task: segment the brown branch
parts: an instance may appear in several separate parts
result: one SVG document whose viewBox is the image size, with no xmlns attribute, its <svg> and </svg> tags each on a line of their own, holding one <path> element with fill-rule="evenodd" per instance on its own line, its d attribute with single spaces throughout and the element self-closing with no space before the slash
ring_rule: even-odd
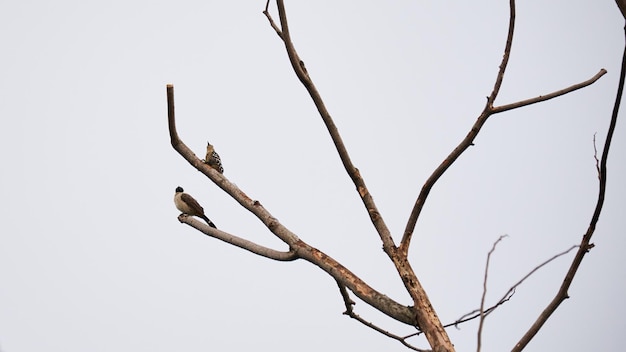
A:
<svg viewBox="0 0 626 352">
<path fill-rule="evenodd" d="M 269 22 L 271 26 L 275 31 L 279 37 L 283 40 L 282 32 L 281 31 L 275 23 L 272 18 L 268 11 L 270 0 L 267 0 L 266 4 L 265 9 L 263 12 L 264 16 L 265 15 Z"/>
<path fill-rule="evenodd" d="M 488 272 L 489 268 L 490 258 L 492 254 L 495 250 L 498 243 L 502 241 L 506 235 L 502 235 L 494 242 L 492 248 L 488 253 L 485 268 L 483 283 L 483 291 L 481 299 L 480 308 L 480 314 L 479 325 L 477 333 L 477 351 L 480 352 L 482 340 L 482 332 L 484 321 L 485 316 L 484 311 L 484 306 L 487 289 Z"/>
<path fill-rule="evenodd" d="M 597 81 L 602 76 L 608 72 L 604 69 L 601 69 L 598 73 L 591 78 L 587 80 L 563 89 L 547 94 L 517 102 L 492 108 L 491 110 L 493 114 L 494 114 L 510 110 L 537 103 L 552 99 L 556 97 L 561 96 L 590 85 Z"/>
<path fill-rule="evenodd" d="M 512 46 L 514 32 L 516 13 L 515 2 L 514 0 L 510 0 L 510 7 L 509 24 L 506 43 L 502 60 L 499 69 L 492 93 L 487 100 L 487 107 L 491 108 L 496 99 L 501 87 L 506 69 L 508 64 L 509 59 Z"/>
<path fill-rule="evenodd" d="M 424 332 L 432 348 L 439 351 L 455 351 L 449 338 L 429 300 L 425 291 L 416 276 L 406 256 L 402 256 L 397 250 L 389 230 L 381 216 L 358 170 L 352 163 L 339 133 L 317 90 L 298 55 L 291 40 L 284 4 L 283 0 L 277 0 L 282 36 L 290 62 L 295 73 L 310 95 L 331 136 L 346 171 L 353 181 L 373 224 L 376 229 L 383 244 L 383 249 L 394 264 L 403 283 L 414 302 L 414 315 L 417 320 L 417 324 Z"/>
<path fill-rule="evenodd" d="M 455 321 L 444 326 L 447 327 L 453 326 L 458 327 L 458 325 L 474 319 L 481 316 L 481 312 L 479 308 L 475 310 L 465 314 Z M 487 315 L 501 305 L 509 301 L 513 296 L 515 292 L 515 289 L 511 290 L 506 297 L 502 299 L 492 306 L 488 308 L 483 311 L 482 315 Z"/>
<path fill-rule="evenodd" d="M 601 213 L 605 197 L 607 174 L 607 163 L 610 147 L 616 124 L 623 92 L 626 75 L 626 46 L 625 46 L 617 91 L 611 118 L 600 162 L 599 179 L 599 191 L 595 209 L 589 224 L 588 228 L 581 241 L 579 248 L 565 277 L 561 286 L 553 299 L 544 310 L 526 333 L 515 346 L 512 351 L 522 351 L 565 299 L 569 298 L 568 290 L 586 253 L 595 246 L 590 241 L 594 232 Z"/>
<path fill-rule="evenodd" d="M 178 218 L 181 223 L 185 223 L 190 226 L 200 231 L 206 235 L 220 240 L 251 252 L 258 255 L 271 259 L 279 261 L 292 261 L 298 259 L 300 259 L 294 251 L 285 252 L 276 250 L 257 244 L 253 242 L 228 233 L 218 229 L 212 228 L 203 222 L 181 213 Z"/>
<path fill-rule="evenodd" d="M 596 134 L 594 132 L 593 139 L 594 157 L 596 169 L 597 171 L 598 179 L 600 179 L 601 175 L 600 165 L 600 161 L 597 156 L 596 136 Z"/>
<path fill-rule="evenodd" d="M 353 273 L 331 257 L 304 242 L 284 226 L 264 208 L 260 202 L 249 197 L 233 183 L 228 180 L 225 176 L 200 160 L 179 138 L 176 130 L 174 104 L 174 86 L 167 84 L 168 122 L 171 143 L 175 150 L 196 169 L 213 181 L 220 188 L 234 199 L 243 207 L 253 214 L 277 237 L 288 245 L 290 249 L 297 257 L 305 260 L 317 266 L 336 280 L 341 282 L 362 300 L 383 313 L 400 322 L 413 326 L 417 325 L 417 320 L 413 308 L 398 303 L 388 297 L 373 289 Z"/>
<path fill-rule="evenodd" d="M 414 314 L 417 320 L 417 324 L 424 332 L 432 348 L 439 351 L 454 351 L 454 348 L 431 304 L 425 291 L 416 276 L 406 256 L 402 256 L 397 250 L 390 233 L 373 200 L 358 169 L 354 167 L 339 133 L 317 90 L 298 55 L 291 40 L 286 13 L 283 0 L 277 0 L 278 9 L 283 39 L 290 62 L 295 73 L 310 95 L 331 136 L 346 171 L 353 181 L 373 224 L 376 229 L 383 244 L 383 249 L 394 264 L 403 283 L 414 302 Z"/>
<path fill-rule="evenodd" d="M 461 142 L 434 171 L 424 184 L 418 196 L 408 220 L 399 248 L 399 252 L 406 257 L 409 249 L 411 240 L 416 224 L 426 200 L 433 186 L 443 174 L 469 146 L 473 145 L 473 141 L 488 118 L 491 114 L 491 109 L 500 89 L 508 62 L 512 45 L 515 21 L 515 4 L 514 0 L 510 0 L 510 13 L 508 33 L 503 56 L 499 69 L 492 93 L 487 99 L 487 104 L 468 134 Z"/>
<path fill-rule="evenodd" d="M 346 171 L 354 183 L 359 194 L 372 222 L 376 229 L 383 243 L 383 248 L 387 251 L 391 251 L 395 246 L 389 230 L 384 221 L 380 215 L 376 205 L 359 171 L 353 164 L 339 132 L 323 101 L 321 96 L 311 79 L 298 55 L 291 39 L 288 23 L 283 1 L 279 0 L 277 2 L 281 27 L 282 31 L 277 28 L 267 10 L 267 5 L 264 13 L 283 41 L 292 67 L 297 76 L 311 97 L 330 135 Z"/>
<path fill-rule="evenodd" d="M 430 350 L 426 350 L 420 349 L 410 344 L 406 341 L 407 337 L 398 336 L 383 329 L 372 323 L 367 321 L 354 312 L 353 307 L 356 303 L 349 297 L 349 293 L 344 285 L 337 281 L 338 286 L 346 308 L 346 311 L 342 313 L 349 316 L 349 317 L 358 321 L 364 325 L 386 336 L 396 340 L 408 348 L 416 351 L 423 352 L 433 352 Z"/>
<path fill-rule="evenodd" d="M 472 145 L 474 140 L 490 116 L 497 113 L 548 100 L 574 91 L 587 86 L 593 83 L 606 73 L 606 70 L 602 69 L 593 77 L 588 80 L 549 94 L 544 96 L 540 96 L 522 101 L 497 107 L 492 106 L 499 92 L 502 82 L 510 54 L 512 43 L 515 18 L 515 5 L 514 0 L 510 0 L 510 17 L 508 34 L 503 57 L 492 93 L 487 99 L 487 104 L 466 136 L 459 144 L 434 171 L 424 184 L 421 189 L 410 215 L 399 247 L 399 251 L 402 255 L 407 256 L 410 243 L 418 219 L 428 196 L 433 187 L 438 180 L 459 157 Z"/>
<path fill-rule="evenodd" d="M 555 255 L 537 266 L 521 279 L 516 283 L 512 286 L 509 289 L 497 303 L 490 307 L 486 309 L 485 308 L 481 314 L 481 309 L 476 309 L 470 312 L 465 314 L 455 321 L 455 322 L 444 325 L 444 327 L 458 326 L 458 325 L 482 316 L 482 315 L 486 316 L 490 314 L 498 307 L 503 304 L 507 302 L 512 298 L 515 293 L 517 288 L 529 277 L 535 272 L 550 262 L 578 247 L 576 244 L 568 249 L 562 252 Z M 421 334 L 420 333 L 416 333 L 405 337 L 409 337 Z"/>
</svg>

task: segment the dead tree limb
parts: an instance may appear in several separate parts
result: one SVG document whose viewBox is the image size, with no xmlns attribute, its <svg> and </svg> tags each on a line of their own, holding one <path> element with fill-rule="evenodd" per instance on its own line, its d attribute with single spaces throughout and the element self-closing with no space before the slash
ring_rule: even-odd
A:
<svg viewBox="0 0 626 352">
<path fill-rule="evenodd" d="M 253 200 L 221 174 L 202 162 L 180 139 L 176 130 L 174 110 L 173 85 L 167 85 L 168 117 L 171 143 L 174 149 L 195 168 L 204 174 L 219 187 L 253 214 L 278 238 L 288 246 L 288 251 L 281 251 L 262 246 L 250 241 L 207 226 L 191 217 L 181 216 L 179 220 L 211 236 L 259 255 L 275 260 L 287 261 L 303 259 L 317 266 L 333 277 L 337 282 L 346 307 L 346 314 L 387 336 L 394 338 L 411 348 L 420 351 L 406 342 L 406 338 L 392 334 L 364 320 L 354 313 L 352 307 L 354 303 L 349 297 L 348 290 L 367 303 L 395 320 L 417 327 L 423 331 L 434 352 L 451 352 L 455 349 L 408 260 L 408 252 L 416 223 L 430 191 L 434 185 L 443 174 L 473 142 L 483 126 L 491 115 L 554 98 L 592 84 L 607 72 L 603 69 L 595 76 L 585 82 L 545 95 L 497 107 L 493 106 L 501 87 L 511 51 L 515 22 L 515 1 L 510 0 L 510 13 L 508 33 L 502 61 L 491 93 L 483 110 L 465 138 L 434 171 L 423 186 L 410 215 L 399 247 L 395 243 L 358 169 L 354 166 L 339 132 L 292 41 L 283 0 L 276 0 L 280 22 L 278 26 L 268 12 L 269 0 L 263 12 L 274 30 L 283 42 L 291 65 L 296 75 L 309 94 L 329 133 L 347 173 L 353 182 L 373 225 L 382 241 L 384 251 L 392 261 L 406 289 L 413 301 L 413 306 L 401 305 L 373 289 L 341 264 L 317 249 L 307 244 L 285 227 L 264 208 L 259 201 Z M 614 124 L 613 119 L 600 167 L 601 199 L 603 201 L 606 178 L 606 157 Z M 599 198 L 599 207 L 588 232 L 593 233 L 602 206 Z M 484 293 L 479 315 L 481 322 L 493 309 L 484 310 Z M 624 72 L 623 67 L 618 94 L 620 98 Z M 586 244 L 580 247 L 586 251 L 591 246 L 587 238 Z M 507 300 L 511 297 L 510 291 L 500 302 Z M 614 110 L 614 120 L 617 114 Z"/>
<path fill-rule="evenodd" d="M 525 106 L 557 97 L 587 86 L 593 83 L 606 73 L 606 69 L 601 69 L 596 75 L 588 80 L 549 94 L 497 107 L 493 106 L 500 89 L 508 62 L 511 50 L 514 30 L 515 18 L 515 4 L 514 0 L 510 0 L 510 16 L 508 33 L 503 56 L 492 92 L 487 98 L 487 102 L 483 110 L 466 136 L 460 143 L 434 171 L 424 184 L 418 196 L 410 215 L 398 250 L 405 256 L 407 255 L 416 224 L 428 196 L 433 187 L 438 180 L 459 157 L 472 145 L 474 140 L 490 116 L 494 114 Z"/>
<path fill-rule="evenodd" d="M 262 205 L 258 200 L 253 200 L 234 184 L 229 181 L 225 176 L 203 162 L 185 144 L 180 138 L 176 129 L 174 102 L 174 85 L 168 84 L 166 88 L 168 108 L 168 123 L 171 142 L 174 149 L 195 168 L 206 176 L 234 199 L 242 206 L 253 214 L 277 237 L 289 246 L 289 252 L 299 259 L 303 259 L 314 264 L 351 290 L 357 297 L 383 313 L 400 322 L 413 326 L 419 325 L 413 308 L 399 303 L 375 290 L 348 269 L 326 254 L 302 241 L 292 232 L 285 227 L 267 210 Z M 218 236 L 220 231 L 215 229 L 209 229 L 201 222 L 185 217 L 180 220 L 210 236 L 222 239 Z M 258 245 L 246 240 L 238 241 L 236 245 L 254 253 Z"/>
<path fill-rule="evenodd" d="M 510 0 L 510 9 L 508 33 L 503 56 L 492 92 L 487 98 L 487 102 L 483 111 L 478 118 L 467 135 L 461 142 L 435 170 L 426 181 L 419 194 L 408 220 L 400 245 L 400 252 L 407 256 L 412 236 L 418 219 L 428 196 L 433 186 L 445 172 L 467 148 L 472 145 L 474 140 L 491 114 L 491 109 L 500 89 L 511 51 L 515 24 L 515 4 L 514 0 Z"/>
<path fill-rule="evenodd" d="M 596 205 L 587 230 L 582 239 L 579 248 L 561 285 L 555 296 L 533 324 L 512 350 L 514 352 L 523 350 L 550 317 L 565 299 L 569 298 L 568 290 L 585 255 L 594 245 L 590 242 L 594 232 L 601 213 L 605 198 L 607 174 L 607 163 L 610 147 L 616 124 L 623 92 L 626 74 L 626 45 L 625 47 L 622 60 L 620 76 L 610 123 L 600 161 L 599 170 L 599 190 Z M 594 156 L 597 161 L 597 155 Z"/>
<path fill-rule="evenodd" d="M 311 97 L 331 137 L 346 171 L 355 185 L 358 193 L 383 244 L 383 249 L 393 263 L 405 287 L 413 300 L 414 313 L 417 321 L 417 325 L 425 334 L 432 348 L 437 352 L 454 351 L 454 348 L 425 291 L 408 261 L 407 257 L 398 252 L 397 248 L 392 239 L 389 229 L 380 215 L 376 205 L 358 169 L 353 165 L 344 143 L 333 120 L 325 106 L 321 96 L 310 77 L 303 62 L 297 53 L 291 38 L 284 4 L 284 0 L 277 0 L 280 23 L 280 31 L 276 25 L 272 26 L 284 43 L 293 70 Z M 271 17 L 266 9 L 265 14 L 272 24 Z"/>
</svg>

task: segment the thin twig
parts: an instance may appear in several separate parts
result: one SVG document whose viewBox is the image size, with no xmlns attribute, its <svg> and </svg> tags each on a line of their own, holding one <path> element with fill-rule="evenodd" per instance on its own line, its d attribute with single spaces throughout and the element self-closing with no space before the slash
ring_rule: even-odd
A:
<svg viewBox="0 0 626 352">
<path fill-rule="evenodd" d="M 476 309 L 470 312 L 465 314 L 455 321 L 455 322 L 444 325 L 445 328 L 453 326 L 458 327 L 458 325 L 477 318 L 483 315 L 486 316 L 492 313 L 496 308 L 510 300 L 515 293 L 517 288 L 529 277 L 535 272 L 542 267 L 561 256 L 565 255 L 578 246 L 574 245 L 568 249 L 555 255 L 537 266 L 530 272 L 508 289 L 501 299 L 497 303 L 490 307 L 483 310 L 482 315 L 480 309 Z M 405 338 L 421 334 L 420 332 L 405 336 Z"/>
<path fill-rule="evenodd" d="M 281 31 L 275 23 L 272 18 L 268 11 L 270 0 L 267 0 L 266 4 L 265 9 L 263 12 L 264 16 L 265 15 L 269 22 L 271 26 L 275 31 L 279 37 L 283 40 L 282 32 Z"/>
<path fill-rule="evenodd" d="M 429 350 L 420 349 L 410 344 L 406 341 L 406 337 L 402 337 L 389 332 L 383 329 L 372 323 L 367 321 L 354 312 L 353 307 L 356 303 L 349 297 L 349 294 L 345 286 L 338 281 L 337 282 L 338 286 L 346 308 L 346 311 L 342 313 L 349 316 L 349 317 L 358 321 L 364 325 L 388 337 L 396 340 L 408 348 L 420 352 L 433 352 Z"/>
<path fill-rule="evenodd" d="M 593 84 L 595 82 L 605 74 L 608 72 L 604 69 L 602 69 L 595 75 L 587 80 L 563 89 L 547 94 L 517 102 L 500 106 L 494 107 L 491 110 L 493 114 L 494 114 L 537 103 L 552 99 L 569 93 Z"/>
<path fill-rule="evenodd" d="M 519 286 L 527 279 L 540 269 L 554 260 L 570 252 L 574 249 L 578 247 L 578 245 L 574 245 L 566 250 L 557 254 L 546 260 L 534 268 L 527 274 L 523 277 L 516 283 L 512 286 L 509 289 L 503 296 L 500 300 L 501 301 L 508 297 L 515 292 L 516 288 Z M 492 312 L 486 312 L 485 315 L 488 315 Z"/>
<path fill-rule="evenodd" d="M 594 155 L 593 155 L 595 162 L 597 173 L 598 179 L 600 179 L 601 175 L 600 165 L 600 161 L 598 158 L 597 154 L 596 137 L 596 133 L 594 133 L 593 137 L 593 141 Z"/>
<path fill-rule="evenodd" d="M 465 314 L 455 321 L 444 325 L 444 328 L 452 327 L 453 326 L 459 329 L 459 325 L 477 318 L 480 317 L 480 312 L 479 308 Z M 488 313 L 492 311 L 501 305 L 509 301 L 514 295 L 515 291 L 513 291 L 507 298 L 498 302 L 494 305 L 484 310 L 484 313 Z M 418 332 L 407 335 L 402 338 L 409 338 L 415 336 L 421 335 L 423 332 L 419 330 Z"/>
<path fill-rule="evenodd" d="M 502 241 L 508 235 L 502 235 L 494 242 L 492 248 L 488 253 L 485 268 L 483 284 L 483 291 L 481 299 L 480 308 L 480 314 L 479 325 L 477 335 L 477 352 L 480 352 L 482 340 L 482 332 L 484 321 L 485 316 L 484 311 L 484 306 L 487 289 L 488 272 L 489 268 L 490 258 L 492 254 L 495 250 L 498 243 Z"/>
<path fill-rule="evenodd" d="M 509 9 L 510 10 L 508 31 L 507 36 L 503 57 L 499 69 L 492 93 L 487 100 L 487 107 L 492 108 L 495 101 L 500 90 L 508 63 L 512 46 L 514 31 L 515 27 L 516 9 L 515 2 L 514 0 L 510 0 Z"/>
<path fill-rule="evenodd" d="M 507 302 L 512 298 L 515 293 L 514 289 L 503 299 L 502 299 L 492 306 L 486 309 L 481 313 L 480 309 L 477 309 L 471 312 L 467 313 L 452 323 L 445 325 L 445 327 L 454 326 L 458 328 L 459 324 L 472 320 L 483 315 L 487 315 L 501 305 Z"/>
<path fill-rule="evenodd" d="M 547 306 L 537 319 L 512 350 L 514 352 L 523 350 L 550 317 L 565 299 L 569 298 L 568 290 L 586 253 L 594 246 L 590 241 L 594 232 L 601 213 L 606 193 L 607 165 L 608 156 L 612 139 L 615 129 L 626 78 L 626 47 L 625 45 L 622 61 L 620 76 L 615 100 L 610 123 L 601 158 L 599 174 L 599 189 L 597 201 L 590 223 L 587 230 L 580 243 L 579 248 L 565 277 L 560 288 L 553 299 Z M 626 26 L 624 32 L 626 36 Z"/>
<path fill-rule="evenodd" d="M 570 252 L 570 251 L 579 246 L 575 245 L 564 251 L 557 254 L 545 261 L 536 267 L 529 273 L 508 289 L 508 290 L 500 300 L 495 304 L 487 309 L 484 309 L 482 313 L 480 309 L 477 309 L 465 314 L 455 321 L 455 322 L 444 325 L 445 328 L 453 326 L 458 327 L 458 325 L 482 316 L 482 315 L 486 316 L 490 314 L 499 306 L 510 300 L 516 292 L 516 288 L 522 284 L 526 279 L 539 269 L 557 258 Z M 421 334 L 421 331 L 413 334 L 405 336 L 405 338 L 415 336 Z"/>
</svg>

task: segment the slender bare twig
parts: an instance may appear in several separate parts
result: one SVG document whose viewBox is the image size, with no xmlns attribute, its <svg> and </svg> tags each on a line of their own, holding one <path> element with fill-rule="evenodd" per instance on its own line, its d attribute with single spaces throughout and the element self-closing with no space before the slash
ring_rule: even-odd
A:
<svg viewBox="0 0 626 352">
<path fill-rule="evenodd" d="M 483 315 L 487 315 L 498 307 L 511 299 L 515 293 L 514 289 L 503 299 L 502 299 L 492 306 L 486 309 L 485 308 L 481 314 L 481 309 L 475 309 L 474 311 L 467 313 L 452 323 L 445 325 L 445 327 L 454 326 L 458 328 L 459 324 L 472 320 Z"/>
<path fill-rule="evenodd" d="M 597 173 L 598 179 L 600 179 L 601 175 L 600 165 L 600 161 L 598 158 L 597 154 L 596 137 L 596 133 L 594 133 L 593 138 L 594 157 Z"/>
<path fill-rule="evenodd" d="M 383 329 L 372 323 L 367 321 L 354 312 L 353 306 L 356 304 L 350 297 L 348 292 L 345 286 L 338 281 L 337 282 L 338 286 L 346 308 L 346 311 L 342 313 L 358 321 L 364 325 L 386 336 L 396 340 L 408 348 L 416 351 L 423 352 L 433 352 L 430 350 L 426 350 L 420 349 L 410 344 L 406 341 L 406 337 L 399 336 L 389 332 L 389 331 Z"/>
<path fill-rule="evenodd" d="M 512 45 L 515 22 L 515 0 L 510 0 L 510 13 L 508 33 L 503 56 L 492 92 L 487 99 L 487 104 L 468 134 L 463 140 L 434 171 L 424 184 L 420 192 L 410 215 L 399 247 L 399 251 L 402 255 L 407 256 L 410 243 L 417 221 L 427 198 L 433 186 L 443 174 L 468 147 L 472 145 L 473 141 L 488 118 L 491 114 L 491 109 L 500 89 L 508 62 Z"/>
<path fill-rule="evenodd" d="M 565 299 L 569 298 L 568 290 L 586 253 L 594 246 L 590 241 L 595 229 L 601 213 L 605 197 L 607 174 L 607 163 L 610 147 L 616 124 L 623 92 L 626 75 L 626 47 L 625 45 L 622 61 L 620 76 L 615 100 L 610 123 L 601 158 L 599 172 L 599 189 L 597 201 L 590 223 L 587 230 L 580 243 L 579 248 L 565 277 L 561 286 L 553 299 L 542 312 L 538 318 L 511 351 L 521 351 L 528 344 L 549 318 Z"/>
<path fill-rule="evenodd" d="M 480 309 L 477 309 L 465 314 L 455 321 L 444 325 L 444 328 L 455 326 L 458 330 L 460 324 L 467 322 L 480 317 Z M 501 300 L 494 305 L 484 310 L 485 314 L 489 313 L 494 310 L 499 306 L 507 302 L 511 299 L 515 292 L 515 289 L 505 299 Z M 420 335 L 424 332 L 420 331 L 419 330 L 418 332 L 407 335 L 402 338 L 408 338 Z"/>
<path fill-rule="evenodd" d="M 287 244 L 292 252 L 301 258 L 317 266 L 338 281 L 342 282 L 347 287 L 358 297 L 362 300 L 383 313 L 400 322 L 413 326 L 417 325 L 417 319 L 413 308 L 399 303 L 375 290 L 348 269 L 328 255 L 302 241 L 292 232 L 285 227 L 264 208 L 259 201 L 251 199 L 233 183 L 232 183 L 221 174 L 200 160 L 180 139 L 176 130 L 174 102 L 174 89 L 172 85 L 167 84 L 168 122 L 171 143 L 175 150 L 196 169 L 205 175 L 246 209 L 256 216 L 273 234 Z"/>
<path fill-rule="evenodd" d="M 265 8 L 263 12 L 264 16 L 265 15 L 269 22 L 271 26 L 275 31 L 279 37 L 283 40 L 282 32 L 281 31 L 275 23 L 272 18 L 268 11 L 270 0 L 267 0 Z"/>
<path fill-rule="evenodd" d="M 486 316 L 490 314 L 499 306 L 510 300 L 515 293 L 517 287 L 519 287 L 525 280 L 542 267 L 561 256 L 565 255 L 578 246 L 574 245 L 568 249 L 555 255 L 537 266 L 511 287 L 508 290 L 498 302 L 487 309 L 484 309 L 481 314 L 481 309 L 477 309 L 465 314 L 455 321 L 455 322 L 444 325 L 445 328 L 452 326 L 458 327 L 458 325 L 482 316 Z M 421 334 L 421 332 L 418 332 L 404 337 L 406 338 Z"/>
<path fill-rule="evenodd" d="M 508 63 L 512 46 L 515 25 L 516 11 L 515 0 L 509 0 L 509 23 L 506 43 L 502 60 L 499 69 L 492 93 L 490 95 L 487 99 L 487 106 L 491 108 L 495 101 L 500 90 Z"/>
<path fill-rule="evenodd" d="M 589 79 L 585 81 L 578 83 L 566 88 L 547 94 L 517 102 L 500 106 L 494 107 L 490 110 L 494 114 L 537 103 L 552 99 L 561 96 L 590 85 L 595 82 L 605 74 L 608 72 L 604 69 L 601 69 L 598 73 Z"/>
<path fill-rule="evenodd" d="M 480 304 L 480 314 L 479 325 L 477 335 L 477 352 L 480 352 L 482 340 L 482 332 L 484 321 L 485 316 L 484 311 L 484 306 L 487 289 L 488 272 L 489 268 L 490 258 L 492 254 L 495 250 L 498 243 L 502 241 L 507 235 L 502 235 L 494 242 L 492 248 L 488 253 L 485 268 L 483 284 L 483 291 Z"/>
</svg>

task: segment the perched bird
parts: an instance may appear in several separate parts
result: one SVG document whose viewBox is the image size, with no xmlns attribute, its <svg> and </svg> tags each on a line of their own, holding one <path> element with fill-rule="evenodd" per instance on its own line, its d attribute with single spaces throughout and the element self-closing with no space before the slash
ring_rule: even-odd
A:
<svg viewBox="0 0 626 352">
<path fill-rule="evenodd" d="M 215 150 L 214 146 L 209 143 L 211 142 L 207 142 L 206 154 L 204 162 L 220 173 L 223 173 L 224 170 L 222 165 L 220 156 L 219 155 Z"/>
<path fill-rule="evenodd" d="M 193 216 L 197 216 L 205 220 L 210 227 L 216 228 L 213 222 L 204 214 L 204 210 L 194 198 L 188 194 L 184 192 L 183 188 L 179 186 L 176 190 L 174 198 L 175 205 L 178 210 L 185 214 Z"/>
</svg>

